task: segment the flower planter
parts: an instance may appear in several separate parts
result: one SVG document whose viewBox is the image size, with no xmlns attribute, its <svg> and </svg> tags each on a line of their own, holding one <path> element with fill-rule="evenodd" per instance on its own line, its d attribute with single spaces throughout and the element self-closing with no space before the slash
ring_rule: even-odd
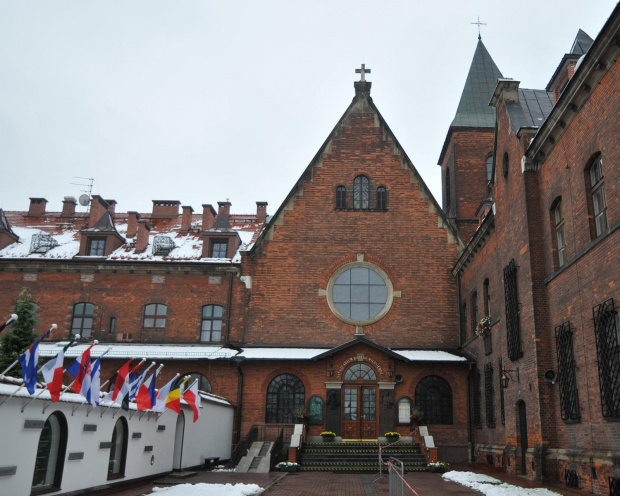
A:
<svg viewBox="0 0 620 496">
<path fill-rule="evenodd" d="M 297 472 L 298 470 L 298 466 L 287 466 L 285 467 L 280 467 L 279 470 L 283 472 Z"/>
<path fill-rule="evenodd" d="M 324 442 L 334 442 L 335 438 L 334 436 L 322 436 L 323 443 Z"/>
<path fill-rule="evenodd" d="M 434 473 L 438 473 L 442 474 L 446 472 L 446 469 L 444 468 L 435 468 L 429 467 L 429 472 Z"/>
<path fill-rule="evenodd" d="M 386 436 L 386 438 L 387 442 L 391 444 L 399 440 L 401 438 L 397 436 Z"/>
</svg>

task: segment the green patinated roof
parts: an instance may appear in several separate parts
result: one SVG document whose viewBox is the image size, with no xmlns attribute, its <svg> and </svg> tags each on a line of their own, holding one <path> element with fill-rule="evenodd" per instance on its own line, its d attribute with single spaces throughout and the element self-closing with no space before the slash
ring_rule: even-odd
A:
<svg viewBox="0 0 620 496">
<path fill-rule="evenodd" d="M 486 127 L 493 128 L 495 124 L 495 109 L 489 106 L 489 102 L 496 87 L 498 78 L 503 77 L 483 43 L 479 39 L 455 117 L 451 124 L 452 127 Z"/>
</svg>

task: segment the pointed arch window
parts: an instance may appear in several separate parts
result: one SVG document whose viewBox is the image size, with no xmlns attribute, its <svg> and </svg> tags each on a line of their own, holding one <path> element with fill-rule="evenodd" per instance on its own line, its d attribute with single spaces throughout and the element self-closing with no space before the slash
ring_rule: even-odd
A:
<svg viewBox="0 0 620 496">
<path fill-rule="evenodd" d="M 346 193 L 346 187 L 341 185 L 336 187 L 336 208 L 340 209 L 344 209 L 347 208 Z"/>
<path fill-rule="evenodd" d="M 61 485 L 68 434 L 68 431 L 66 419 L 61 412 L 54 412 L 47 419 L 41 432 L 37 449 L 34 472 L 32 483 L 32 492 L 38 494 L 46 492 L 54 492 L 61 489 Z"/>
<path fill-rule="evenodd" d="M 504 178 L 508 178 L 509 168 L 509 156 L 507 152 L 505 152 L 503 157 L 502 168 Z"/>
<path fill-rule="evenodd" d="M 368 176 L 360 175 L 355 178 L 354 183 L 354 210 L 361 210 L 369 208 L 370 192 L 370 186 Z"/>
<path fill-rule="evenodd" d="M 301 380 L 297 377 L 291 374 L 281 374 L 273 379 L 269 385 L 267 390 L 266 407 L 266 423 L 293 423 L 295 420 L 295 412 L 304 407 L 305 401 L 305 389 Z"/>
<path fill-rule="evenodd" d="M 125 472 L 128 437 L 128 427 L 126 419 L 123 417 L 119 417 L 114 427 L 112 435 L 110 453 L 108 467 L 108 480 L 124 477 Z"/>
<path fill-rule="evenodd" d="M 599 154 L 592 162 L 591 166 L 586 170 L 587 183 L 589 183 L 589 199 L 588 203 L 591 211 L 592 225 L 591 231 L 594 238 L 600 236 L 608 231 L 607 204 L 604 180 L 602 156 Z"/>
<path fill-rule="evenodd" d="M 387 208 L 387 191 L 385 187 L 381 186 L 377 188 L 377 199 L 376 208 L 380 210 L 386 210 Z"/>
<path fill-rule="evenodd" d="M 554 227 L 555 235 L 556 261 L 556 267 L 559 268 L 565 265 L 566 261 L 565 227 L 562 199 L 561 197 L 554 202 L 554 206 L 552 208 L 552 219 Z"/>
<path fill-rule="evenodd" d="M 432 375 L 423 378 L 416 387 L 415 394 L 415 406 L 424 412 L 424 419 L 428 425 L 453 425 L 453 410 L 452 391 L 448 382 L 440 376 Z"/>
</svg>

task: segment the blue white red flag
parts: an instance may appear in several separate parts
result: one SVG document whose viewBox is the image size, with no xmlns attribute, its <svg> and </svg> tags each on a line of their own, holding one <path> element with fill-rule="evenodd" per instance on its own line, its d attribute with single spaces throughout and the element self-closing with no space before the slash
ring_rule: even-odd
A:
<svg viewBox="0 0 620 496">
<path fill-rule="evenodd" d="M 100 382 L 101 374 L 100 365 L 101 357 L 98 357 L 92 365 L 90 375 L 90 387 L 86 392 L 85 396 L 87 400 L 93 407 L 99 405 L 100 399 Z"/>
<path fill-rule="evenodd" d="M 39 350 L 39 343 L 50 336 L 51 332 L 54 326 L 47 331 L 21 355 L 17 358 L 22 368 L 22 372 L 24 384 L 30 394 L 34 394 L 37 381 L 38 368 Z"/>
</svg>

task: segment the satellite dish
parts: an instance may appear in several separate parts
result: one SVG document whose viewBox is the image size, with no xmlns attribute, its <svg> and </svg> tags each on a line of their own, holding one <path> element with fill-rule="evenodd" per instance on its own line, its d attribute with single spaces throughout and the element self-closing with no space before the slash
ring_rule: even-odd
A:
<svg viewBox="0 0 620 496">
<path fill-rule="evenodd" d="M 90 196 L 87 194 L 82 194 L 79 198 L 79 204 L 83 206 L 88 206 L 90 202 Z"/>
</svg>

